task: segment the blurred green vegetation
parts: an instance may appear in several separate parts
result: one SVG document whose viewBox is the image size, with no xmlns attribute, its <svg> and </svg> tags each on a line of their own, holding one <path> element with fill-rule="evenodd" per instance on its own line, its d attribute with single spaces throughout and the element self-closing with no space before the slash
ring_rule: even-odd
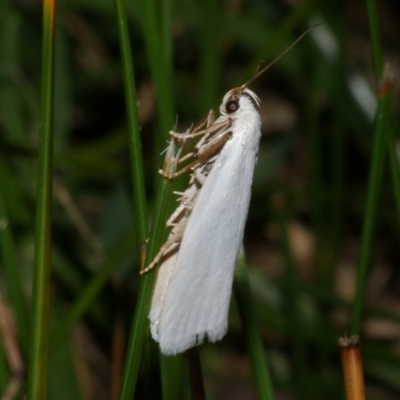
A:
<svg viewBox="0 0 400 400">
<path fill-rule="evenodd" d="M 368 399 L 400 399 L 400 339 L 399 211 L 400 197 L 396 151 L 399 114 L 395 97 L 377 89 L 384 65 L 398 63 L 400 30 L 398 20 L 400 5 L 394 0 L 379 1 L 377 10 L 361 1 L 242 1 L 188 0 L 153 2 L 126 2 L 126 7 L 136 90 L 142 161 L 133 158 L 132 146 L 135 117 L 129 114 L 135 99 L 127 94 L 130 69 L 123 62 L 116 10 L 111 0 L 58 1 L 56 32 L 54 97 L 54 163 L 53 180 L 50 343 L 48 399 L 117 399 L 140 285 L 138 273 L 143 241 L 154 219 L 162 219 L 173 206 L 166 201 L 171 188 L 163 187 L 157 173 L 168 133 L 178 115 L 178 132 L 186 129 L 212 108 L 216 110 L 225 91 L 247 80 L 261 60 L 271 61 L 309 26 L 321 21 L 326 23 L 305 38 L 251 87 L 261 99 L 262 136 L 244 242 L 252 300 L 247 287 L 235 286 L 228 335 L 220 342 L 199 347 L 206 393 L 209 399 L 254 399 L 259 395 L 257 368 L 265 368 L 252 359 L 261 347 L 249 348 L 249 321 L 258 318 L 260 333 L 276 399 L 337 399 L 344 396 L 338 338 L 347 332 L 360 333 Z M 41 92 L 42 10 L 40 3 L 27 0 L 0 1 L 0 315 L 0 395 L 16 384 L 16 399 L 25 392 L 31 341 L 33 266 Z M 138 361 L 137 399 L 156 398 L 191 398 L 187 364 L 178 358 L 173 362 L 161 358 L 161 378 L 156 347 L 146 332 L 143 355 Z M 144 172 L 143 193 L 138 191 L 137 177 Z M 158 240 L 162 240 L 163 228 L 158 224 Z M 251 308 L 255 316 L 242 317 Z"/>
</svg>

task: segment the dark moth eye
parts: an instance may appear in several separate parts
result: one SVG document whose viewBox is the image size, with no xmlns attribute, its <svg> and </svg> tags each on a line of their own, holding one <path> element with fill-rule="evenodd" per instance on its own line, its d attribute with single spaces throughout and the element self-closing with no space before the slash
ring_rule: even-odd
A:
<svg viewBox="0 0 400 400">
<path fill-rule="evenodd" d="M 226 112 L 230 114 L 238 110 L 239 108 L 239 102 L 236 100 L 231 100 L 226 103 Z"/>
</svg>

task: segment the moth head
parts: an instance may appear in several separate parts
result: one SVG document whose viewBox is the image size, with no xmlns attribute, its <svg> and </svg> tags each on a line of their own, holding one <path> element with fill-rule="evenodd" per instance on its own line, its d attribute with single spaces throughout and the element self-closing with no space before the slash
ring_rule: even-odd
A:
<svg viewBox="0 0 400 400">
<path fill-rule="evenodd" d="M 259 106 L 261 102 L 257 95 L 246 87 L 242 86 L 237 88 L 233 89 L 226 93 L 223 99 L 220 109 L 221 114 L 228 117 L 234 118 L 239 115 L 243 111 L 254 111 L 254 105 Z"/>
<path fill-rule="evenodd" d="M 234 118 L 243 111 L 250 110 L 254 110 L 254 103 L 258 106 L 261 104 L 260 99 L 248 88 L 252 82 L 253 82 L 273 65 L 304 37 L 310 31 L 324 24 L 318 24 L 309 28 L 301 35 L 283 52 L 274 60 L 268 64 L 266 64 L 262 61 L 257 68 L 250 79 L 246 83 L 239 87 L 230 90 L 224 97 L 220 109 L 222 115 Z"/>
</svg>

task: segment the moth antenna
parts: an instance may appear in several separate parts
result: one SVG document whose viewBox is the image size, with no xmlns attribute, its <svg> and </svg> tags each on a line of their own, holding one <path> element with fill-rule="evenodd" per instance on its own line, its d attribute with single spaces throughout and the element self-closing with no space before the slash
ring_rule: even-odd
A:
<svg viewBox="0 0 400 400">
<path fill-rule="evenodd" d="M 174 132 L 176 132 L 178 123 L 178 119 L 179 117 L 177 113 L 176 117 L 175 122 L 173 129 Z"/>
<path fill-rule="evenodd" d="M 286 54 L 288 52 L 306 35 L 311 31 L 321 26 L 325 25 L 325 23 L 321 23 L 314 25 L 309 28 L 304 32 L 286 49 L 270 63 L 263 67 L 264 61 L 261 61 L 253 75 L 242 87 L 244 89 L 248 87 L 251 83 L 267 70 Z"/>
</svg>

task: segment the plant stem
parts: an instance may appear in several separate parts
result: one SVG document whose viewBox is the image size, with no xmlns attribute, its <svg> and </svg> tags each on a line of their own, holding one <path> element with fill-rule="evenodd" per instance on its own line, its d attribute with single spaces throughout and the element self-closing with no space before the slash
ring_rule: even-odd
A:
<svg viewBox="0 0 400 400">
<path fill-rule="evenodd" d="M 392 96 L 387 95 L 379 99 L 376 117 L 376 123 L 374 135 L 373 150 L 369 179 L 366 208 L 363 226 L 361 242 L 360 255 L 358 266 L 358 271 L 356 293 L 350 332 L 353 335 L 358 333 L 360 329 L 365 288 L 367 274 L 375 224 L 377 208 L 381 187 L 383 172 L 385 153 L 386 155 L 385 143 L 388 127 L 391 104 L 392 104 Z"/>
<path fill-rule="evenodd" d="M 137 230 L 137 254 L 141 254 L 140 247 L 143 242 L 148 236 L 147 221 L 147 211 L 143 167 L 142 149 L 140 135 L 140 126 L 137 108 L 137 100 L 134 73 L 133 60 L 131 50 L 131 45 L 129 35 L 125 2 L 122 0 L 114 0 L 117 17 L 119 34 L 120 47 L 122 58 L 125 98 L 130 142 L 131 160 L 134 207 Z"/>
<path fill-rule="evenodd" d="M 266 400 L 274 400 L 272 382 L 269 373 L 265 356 L 265 351 L 262 343 L 262 339 L 259 330 L 259 326 L 255 310 L 255 305 L 253 300 L 245 263 L 244 257 L 240 257 L 235 271 L 234 288 L 243 329 L 247 348 L 249 355 L 254 379 L 259 399 Z"/>
<path fill-rule="evenodd" d="M 28 380 L 28 400 L 46 400 L 48 371 L 49 335 L 50 287 L 51 231 L 52 189 L 52 163 L 54 96 L 54 57 L 56 0 L 43 0 L 43 39 L 41 102 L 41 119 L 39 145 L 39 158 L 38 171 L 35 246 L 33 287 L 33 319 L 31 349 Z"/>
</svg>

